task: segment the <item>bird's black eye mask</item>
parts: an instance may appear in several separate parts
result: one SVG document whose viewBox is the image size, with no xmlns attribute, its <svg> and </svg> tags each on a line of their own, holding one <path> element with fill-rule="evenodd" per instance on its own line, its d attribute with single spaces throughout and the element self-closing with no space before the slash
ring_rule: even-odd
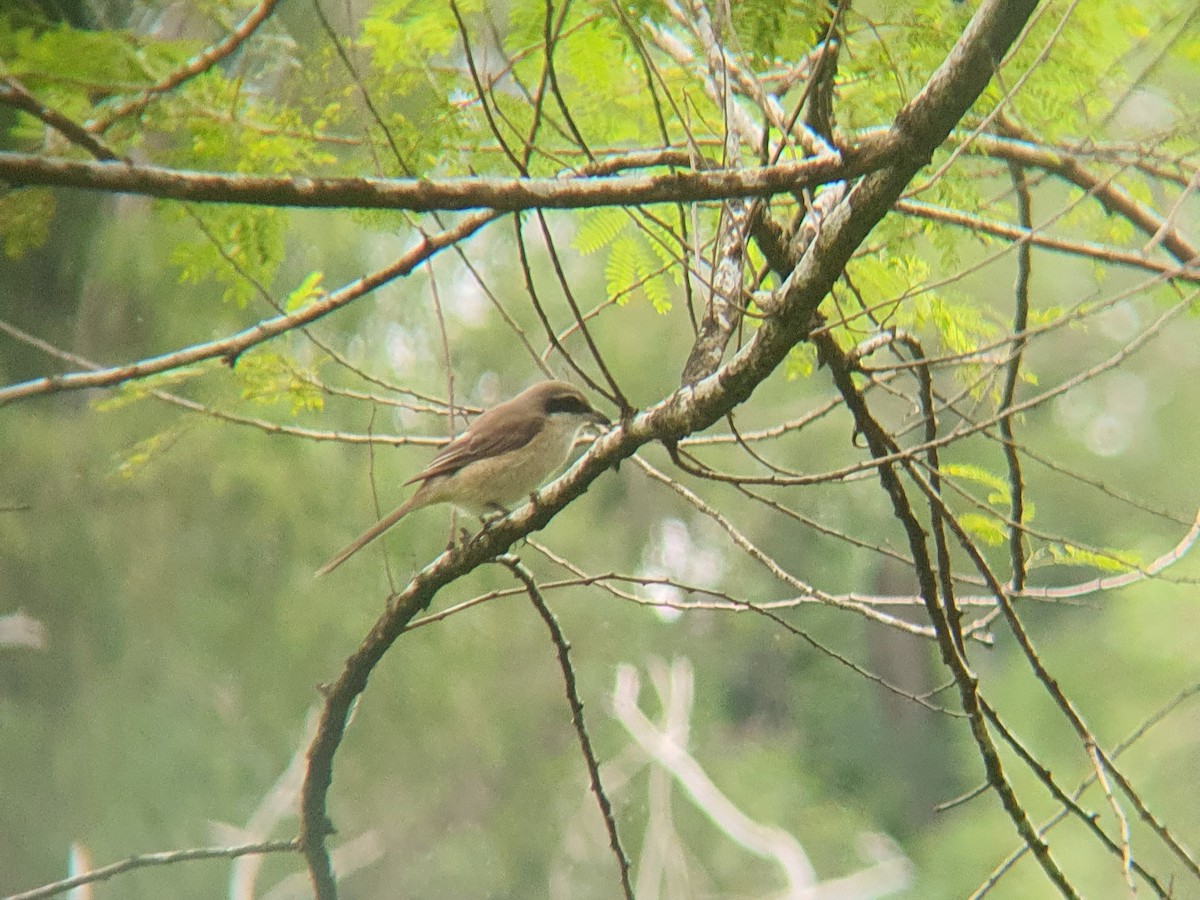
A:
<svg viewBox="0 0 1200 900">
<path fill-rule="evenodd" d="M 545 410 L 548 415 L 557 413 L 586 414 L 590 412 L 590 408 L 581 398 L 570 395 L 563 395 L 547 398 L 545 405 Z"/>
</svg>

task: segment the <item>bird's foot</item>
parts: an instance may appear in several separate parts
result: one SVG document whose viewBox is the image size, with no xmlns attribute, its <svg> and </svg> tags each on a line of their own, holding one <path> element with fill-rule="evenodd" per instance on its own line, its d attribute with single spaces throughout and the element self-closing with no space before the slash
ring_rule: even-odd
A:
<svg viewBox="0 0 1200 900">
<path fill-rule="evenodd" d="M 483 527 L 485 531 L 496 524 L 499 521 L 508 515 L 508 510 L 498 505 L 494 505 L 491 510 L 483 513 L 480 517 Z"/>
</svg>

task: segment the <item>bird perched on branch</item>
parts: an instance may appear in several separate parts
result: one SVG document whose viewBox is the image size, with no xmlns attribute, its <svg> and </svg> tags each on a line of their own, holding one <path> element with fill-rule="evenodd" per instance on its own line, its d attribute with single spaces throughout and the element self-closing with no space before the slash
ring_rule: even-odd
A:
<svg viewBox="0 0 1200 900">
<path fill-rule="evenodd" d="M 580 390 L 562 381 L 547 381 L 532 386 L 515 397 L 483 413 L 460 435 L 443 448 L 423 471 L 405 484 L 422 483 L 410 498 L 341 551 L 315 573 L 319 576 L 329 573 L 413 510 L 439 503 L 449 503 L 479 516 L 503 511 L 531 494 L 564 465 L 579 431 L 587 424 L 610 425 L 609 420 L 594 409 Z"/>
</svg>

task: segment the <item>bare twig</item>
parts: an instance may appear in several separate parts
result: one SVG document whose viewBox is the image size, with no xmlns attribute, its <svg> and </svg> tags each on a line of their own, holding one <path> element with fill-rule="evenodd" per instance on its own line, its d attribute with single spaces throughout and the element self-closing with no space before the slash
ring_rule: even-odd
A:
<svg viewBox="0 0 1200 900">
<path fill-rule="evenodd" d="M 85 123 L 85 129 L 95 134 L 102 134 L 119 119 L 140 113 L 158 96 L 173 90 L 191 79 L 207 71 L 238 49 L 268 18 L 279 0 L 261 0 L 255 7 L 228 36 L 190 59 L 181 67 L 168 75 L 156 84 L 143 90 L 138 96 L 118 104 L 100 115 Z"/>
<path fill-rule="evenodd" d="M 419 264 L 446 247 L 469 236 L 493 219 L 493 214 L 484 212 L 465 217 L 449 229 L 431 237 L 424 236 L 408 251 L 391 264 L 290 314 L 280 315 L 225 338 L 193 345 L 174 352 L 124 365 L 92 371 L 45 377 L 0 388 L 0 406 L 28 397 L 64 391 L 110 386 L 164 372 L 209 359 L 222 358 L 232 365 L 241 353 L 265 341 L 315 321 L 390 281 L 408 274 Z"/>
<path fill-rule="evenodd" d="M 550 632 L 557 654 L 571 711 L 573 725 L 588 769 L 591 789 L 597 799 L 609 837 L 610 845 L 619 867 L 622 890 L 627 900 L 634 900 L 629 874 L 629 862 L 621 845 L 611 804 L 601 782 L 598 762 L 583 720 L 583 704 L 579 697 L 574 670 L 569 659 L 569 645 L 555 617 L 546 604 L 531 573 L 513 555 L 503 555 L 496 561 L 508 568 L 524 587 L 531 601 Z"/>
<path fill-rule="evenodd" d="M 786 570 L 777 561 L 747 538 L 728 518 L 697 495 L 653 466 L 640 455 L 634 455 L 633 460 L 647 476 L 667 486 L 687 502 L 718 525 L 735 545 L 763 567 L 773 577 L 793 590 L 831 606 L 855 612 L 867 618 L 911 634 L 932 638 L 936 633 L 931 629 L 856 602 L 820 591 Z M 837 653 L 814 641 L 806 634 L 801 634 L 817 649 L 875 680 L 879 680 L 877 676 L 866 672 Z M 757 611 L 763 610 L 764 605 L 747 603 L 747 608 Z"/>
<path fill-rule="evenodd" d="M 1025 486 L 1014 436 L 1012 416 L 1004 415 L 999 424 L 1009 476 L 1010 518 L 1009 548 L 1012 571 L 1011 583 L 1014 591 L 1020 592 L 1025 585 L 1026 567 L 1023 528 Z M 1025 342 L 1024 335 L 1028 324 L 1029 304 L 1029 285 L 1031 274 L 1031 248 L 1026 241 L 1018 246 L 1017 275 L 1015 290 L 1015 305 L 1012 329 L 1013 341 L 1011 356 L 1005 370 L 1005 380 L 1000 406 L 1002 413 L 1012 405 L 1019 377 Z M 1023 170 L 1015 164 L 1010 166 L 1010 172 L 1017 198 L 1018 216 L 1021 227 L 1028 231 L 1032 228 L 1031 197 Z"/>
<path fill-rule="evenodd" d="M 1088 747 L 1088 754 L 1093 764 L 1096 777 L 1113 812 L 1119 823 L 1120 841 L 1120 850 L 1123 874 L 1131 896 L 1136 895 L 1136 886 L 1133 879 L 1134 865 L 1130 825 L 1118 799 L 1114 796 L 1104 761 L 1098 748 L 1094 744 Z"/>
<path fill-rule="evenodd" d="M 80 886 L 106 880 L 114 876 L 139 868 L 168 865 L 189 861 L 216 859 L 232 859 L 249 854 L 261 854 L 285 852 L 295 852 L 300 849 L 299 838 L 285 841 L 271 841 L 226 847 L 206 847 L 136 855 L 123 860 L 76 876 L 3 898 L 3 900 L 37 900 L 58 895 Z"/>
<path fill-rule="evenodd" d="M 1136 743 L 1153 727 L 1162 721 L 1187 700 L 1200 693 L 1200 683 L 1196 683 L 1181 691 L 1147 718 L 1128 736 L 1114 747 L 1111 755 L 1115 759 Z M 987 879 L 971 896 L 971 900 L 978 900 L 987 894 L 999 881 L 1028 851 L 1027 847 L 1021 846 L 1000 863 Z M 1065 807 L 1045 822 L 1039 829 L 1039 833 L 1045 833 L 1054 827 L 1071 813 L 1070 805 Z M 1097 776 L 1093 768 L 1092 774 L 1085 778 L 1073 792 L 1070 799 L 1077 802 L 1088 787 L 1095 782 Z"/>
</svg>

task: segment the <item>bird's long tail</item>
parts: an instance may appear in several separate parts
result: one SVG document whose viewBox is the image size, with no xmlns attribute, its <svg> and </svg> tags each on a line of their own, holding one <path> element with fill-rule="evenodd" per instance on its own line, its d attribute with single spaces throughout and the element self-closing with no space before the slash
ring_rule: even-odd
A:
<svg viewBox="0 0 1200 900">
<path fill-rule="evenodd" d="M 365 546 L 380 536 L 413 509 L 420 505 L 418 492 L 352 542 L 342 550 L 332 559 L 315 572 L 315 576 L 319 577 L 328 574 Z"/>
</svg>

